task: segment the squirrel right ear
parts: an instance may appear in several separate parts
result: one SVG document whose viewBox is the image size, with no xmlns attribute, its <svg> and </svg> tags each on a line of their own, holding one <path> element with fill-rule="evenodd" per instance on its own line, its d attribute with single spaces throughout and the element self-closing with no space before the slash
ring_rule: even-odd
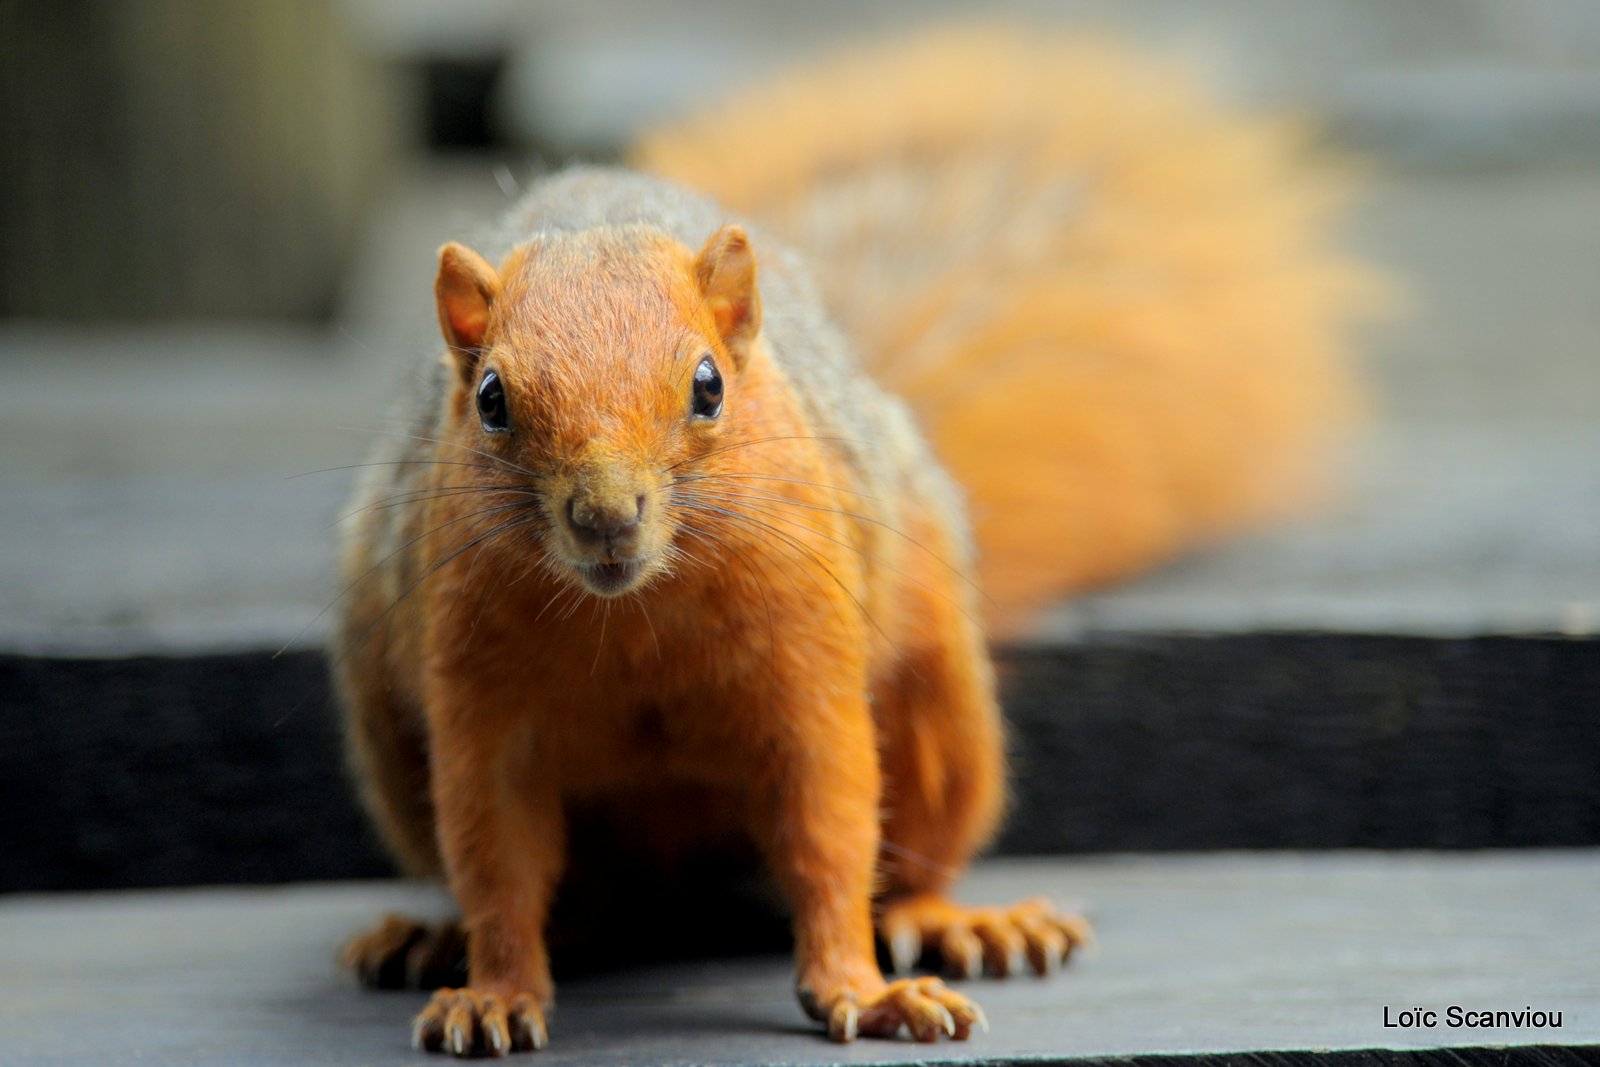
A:
<svg viewBox="0 0 1600 1067">
<path fill-rule="evenodd" d="M 494 268 L 476 252 L 463 245 L 452 242 L 441 247 L 435 290 L 441 330 L 464 377 L 471 379 L 484 345 L 490 309 L 500 290 L 500 280 Z"/>
<path fill-rule="evenodd" d="M 743 227 L 729 223 L 717 231 L 698 254 L 695 264 L 696 280 L 721 336 L 737 367 L 743 368 L 751 344 L 759 332 L 761 321 L 761 304 L 756 282 L 756 263 Z"/>
</svg>

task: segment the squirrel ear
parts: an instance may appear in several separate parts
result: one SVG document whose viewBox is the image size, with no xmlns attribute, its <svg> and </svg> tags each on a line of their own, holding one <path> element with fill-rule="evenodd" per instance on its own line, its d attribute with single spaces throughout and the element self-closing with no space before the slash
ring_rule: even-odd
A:
<svg viewBox="0 0 1600 1067">
<path fill-rule="evenodd" d="M 441 330 L 464 377 L 471 378 L 484 345 L 490 308 L 500 291 L 500 281 L 494 268 L 477 253 L 463 245 L 452 242 L 441 247 L 435 290 Z"/>
<path fill-rule="evenodd" d="M 736 224 L 727 224 L 717 231 L 698 254 L 695 264 L 696 280 L 725 345 L 740 369 L 745 364 L 751 344 L 759 332 L 761 323 L 761 302 L 756 283 L 756 263 L 744 229 Z"/>
</svg>

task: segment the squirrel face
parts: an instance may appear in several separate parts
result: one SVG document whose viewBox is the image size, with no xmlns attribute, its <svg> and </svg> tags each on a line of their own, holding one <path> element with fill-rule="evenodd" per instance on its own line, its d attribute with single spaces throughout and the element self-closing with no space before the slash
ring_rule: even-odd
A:
<svg viewBox="0 0 1600 1067">
<path fill-rule="evenodd" d="M 761 322 L 754 259 L 742 228 L 723 226 L 697 254 L 654 228 L 635 226 L 542 235 L 513 251 L 497 270 L 471 249 L 452 243 L 442 248 L 435 297 L 455 379 L 447 413 L 449 442 L 488 461 L 459 467 L 487 492 L 505 491 L 507 506 L 535 509 L 539 561 L 553 577 L 600 597 L 624 596 L 672 568 L 677 523 L 670 492 L 676 473 L 728 444 L 739 433 L 733 384 L 746 365 Z M 500 547 L 529 552 L 529 539 L 513 537 Z"/>
</svg>

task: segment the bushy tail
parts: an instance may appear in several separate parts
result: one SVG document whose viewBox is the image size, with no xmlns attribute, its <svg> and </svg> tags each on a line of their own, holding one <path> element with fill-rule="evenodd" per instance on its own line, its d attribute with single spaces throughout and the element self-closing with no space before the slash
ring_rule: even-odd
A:
<svg viewBox="0 0 1600 1067">
<path fill-rule="evenodd" d="M 1181 71 L 1098 40 L 964 27 L 845 54 L 740 95 L 730 104 L 644 138 L 634 163 L 711 194 L 808 252 L 832 308 L 880 382 L 910 402 L 942 459 L 968 491 L 995 628 L 1004 634 L 1061 594 L 1126 575 L 1218 534 L 1303 504 L 1319 481 L 1330 439 L 1356 406 L 1344 335 L 1370 291 L 1364 271 L 1327 250 L 1326 229 L 1348 183 L 1333 168 L 1304 163 L 1305 136 L 1290 123 L 1237 117 L 1222 110 Z"/>
</svg>

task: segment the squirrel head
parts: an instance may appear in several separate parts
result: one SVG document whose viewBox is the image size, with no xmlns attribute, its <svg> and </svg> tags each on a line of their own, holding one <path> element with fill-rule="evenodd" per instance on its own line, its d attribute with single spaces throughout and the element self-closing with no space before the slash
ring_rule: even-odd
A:
<svg viewBox="0 0 1600 1067">
<path fill-rule="evenodd" d="M 743 229 L 728 224 L 695 252 L 653 227 L 633 226 L 544 234 L 514 250 L 497 269 L 463 244 L 446 244 L 440 254 L 435 296 L 453 375 L 447 412 L 450 461 L 496 497 L 484 510 L 496 520 L 520 510 L 539 538 L 532 549 L 526 537 L 500 538 L 520 551 L 538 552 L 547 573 L 599 597 L 616 597 L 634 591 L 672 567 L 681 518 L 673 512 L 671 487 L 696 461 L 730 447 L 741 421 L 739 382 L 752 360 L 762 318 L 755 260 Z"/>
</svg>

